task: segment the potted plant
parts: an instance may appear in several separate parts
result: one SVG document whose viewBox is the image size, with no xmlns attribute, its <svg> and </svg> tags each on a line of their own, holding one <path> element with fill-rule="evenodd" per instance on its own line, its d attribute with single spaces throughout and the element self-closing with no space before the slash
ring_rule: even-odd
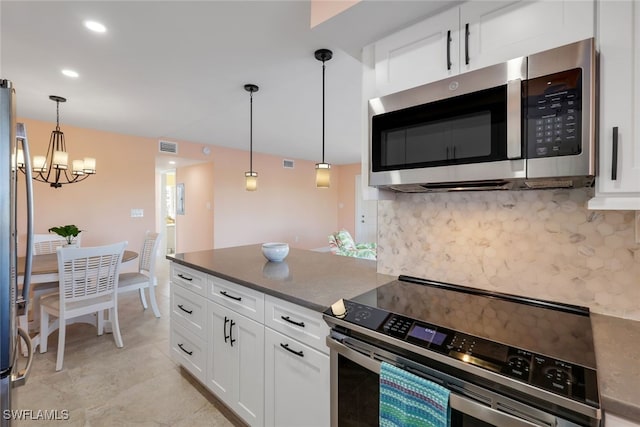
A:
<svg viewBox="0 0 640 427">
<path fill-rule="evenodd" d="M 74 241 L 81 231 L 76 225 L 65 225 L 63 226 L 51 227 L 48 231 L 56 234 L 66 239 L 68 245 L 72 245 Z"/>
</svg>

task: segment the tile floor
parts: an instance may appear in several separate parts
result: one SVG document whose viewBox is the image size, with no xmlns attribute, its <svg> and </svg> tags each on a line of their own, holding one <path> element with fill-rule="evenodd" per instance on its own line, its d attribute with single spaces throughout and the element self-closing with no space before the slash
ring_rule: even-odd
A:
<svg viewBox="0 0 640 427">
<path fill-rule="evenodd" d="M 68 411 L 68 419 L 63 421 L 23 420 L 14 422 L 14 427 L 55 425 L 95 427 L 102 426 L 241 426 L 237 418 L 219 403 L 212 395 L 171 360 L 169 349 L 169 262 L 163 258 L 158 264 L 158 302 L 162 317 L 156 320 L 150 308 L 143 311 L 137 292 L 119 295 L 119 318 L 124 347 L 118 350 L 110 333 L 97 337 L 95 328 L 83 323 L 68 326 L 63 370 L 56 373 L 57 331 L 50 336 L 48 352 L 44 354 L 36 353 L 32 371 L 26 385 L 15 390 L 13 408 L 33 411 L 29 418 L 37 418 L 39 410 L 57 410 L 59 418 L 64 417 L 64 410 Z"/>
</svg>

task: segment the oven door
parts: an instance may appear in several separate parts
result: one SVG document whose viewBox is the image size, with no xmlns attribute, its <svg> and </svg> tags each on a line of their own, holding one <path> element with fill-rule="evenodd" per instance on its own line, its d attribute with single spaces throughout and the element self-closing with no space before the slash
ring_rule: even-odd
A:
<svg viewBox="0 0 640 427">
<path fill-rule="evenodd" d="M 393 364 L 430 380 L 447 386 L 450 390 L 451 427 L 507 427 L 578 426 L 572 423 L 479 387 L 451 377 L 447 374 L 437 372 L 428 367 L 416 364 L 402 357 L 350 337 L 341 342 L 327 336 L 327 344 L 330 349 L 331 395 L 331 427 L 361 427 L 378 425 L 379 415 L 379 377 L 381 361 Z"/>
</svg>

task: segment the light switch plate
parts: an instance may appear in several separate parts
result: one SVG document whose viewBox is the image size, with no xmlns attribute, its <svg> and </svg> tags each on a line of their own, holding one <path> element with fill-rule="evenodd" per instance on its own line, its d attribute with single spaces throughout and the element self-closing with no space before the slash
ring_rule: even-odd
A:
<svg viewBox="0 0 640 427">
<path fill-rule="evenodd" d="M 144 212 L 143 209 L 138 209 L 132 208 L 131 211 L 131 215 L 129 215 L 133 218 L 139 218 L 144 216 Z"/>
</svg>

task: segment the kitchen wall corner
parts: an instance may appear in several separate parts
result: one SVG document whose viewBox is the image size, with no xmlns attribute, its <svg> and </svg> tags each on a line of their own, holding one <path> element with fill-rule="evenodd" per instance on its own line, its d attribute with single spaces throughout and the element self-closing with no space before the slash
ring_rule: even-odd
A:
<svg viewBox="0 0 640 427">
<path fill-rule="evenodd" d="M 635 211 L 591 211 L 586 208 L 587 202 L 593 195 L 593 189 L 509 191 L 480 192 L 401 194 L 393 201 L 378 201 L 378 272 L 393 275 L 404 274 L 491 290 L 587 306 L 594 312 L 640 321 L 640 246 L 635 239 Z"/>
</svg>

